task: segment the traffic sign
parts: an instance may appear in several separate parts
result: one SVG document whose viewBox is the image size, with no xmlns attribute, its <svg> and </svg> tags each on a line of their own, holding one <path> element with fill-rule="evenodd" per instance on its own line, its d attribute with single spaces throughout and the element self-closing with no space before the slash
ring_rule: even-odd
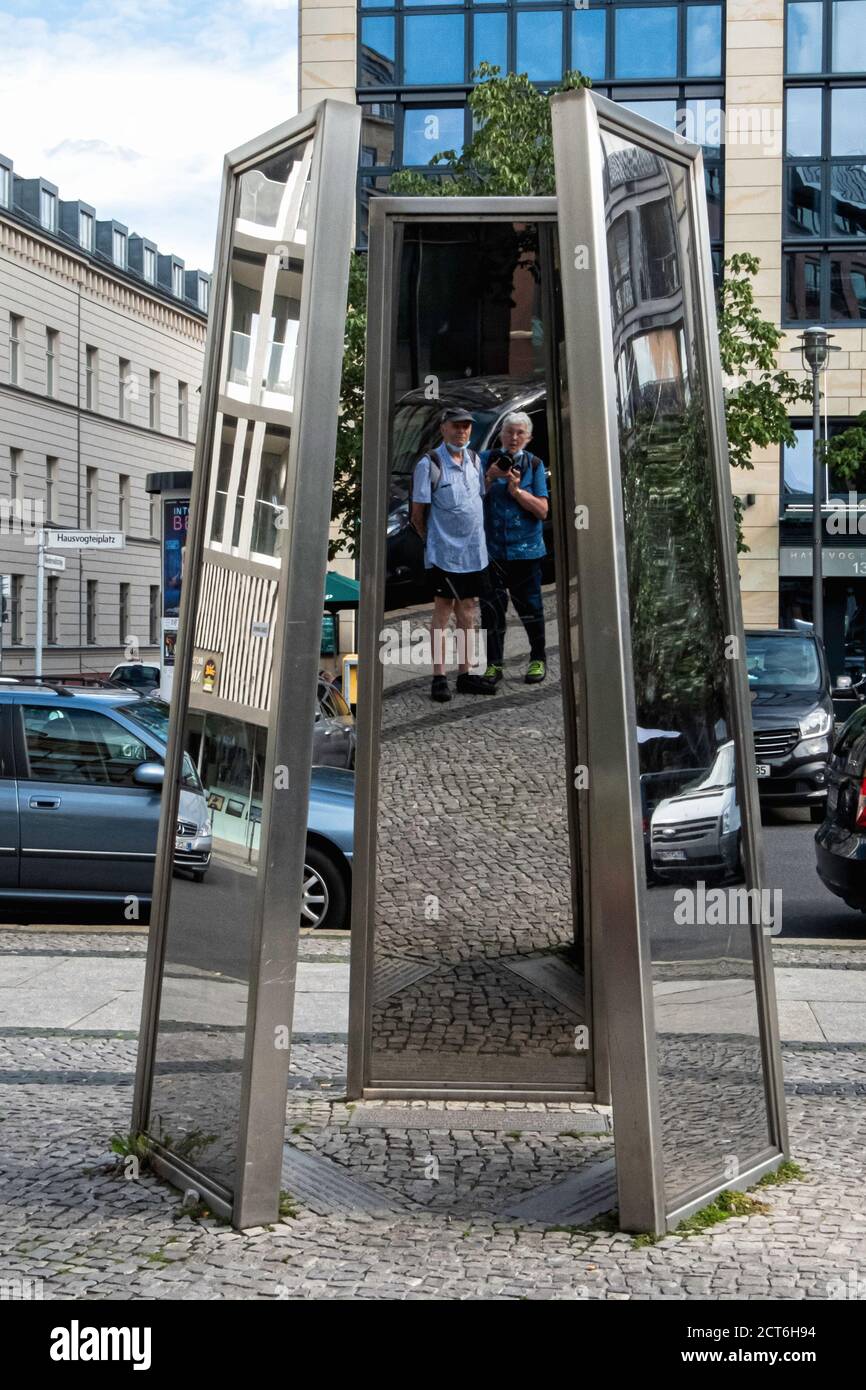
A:
<svg viewBox="0 0 866 1390">
<path fill-rule="evenodd" d="M 107 549 L 125 549 L 125 536 L 122 532 L 62 530 L 49 530 L 45 532 L 47 545 L 56 549 L 80 549 L 84 550 Z"/>
<path fill-rule="evenodd" d="M 66 560 L 64 556 L 44 553 L 44 565 L 47 570 L 64 571 L 66 567 Z"/>
</svg>

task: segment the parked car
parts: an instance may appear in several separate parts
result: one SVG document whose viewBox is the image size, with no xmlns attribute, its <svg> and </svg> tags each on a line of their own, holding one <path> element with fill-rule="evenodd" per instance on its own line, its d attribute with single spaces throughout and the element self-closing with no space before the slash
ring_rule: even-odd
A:
<svg viewBox="0 0 866 1390">
<path fill-rule="evenodd" d="M 652 871 L 660 879 L 724 877 L 728 873 L 739 875 L 742 871 L 741 848 L 741 819 L 736 795 L 734 742 L 730 740 L 719 747 L 710 769 L 691 781 L 677 795 L 662 799 L 652 814 L 650 831 Z"/>
<path fill-rule="evenodd" d="M 113 684 L 130 688 L 142 694 L 149 694 L 159 689 L 161 681 L 160 665 L 137 662 L 127 662 L 115 666 L 109 674 L 108 680 Z"/>
<path fill-rule="evenodd" d="M 810 630 L 751 630 L 746 633 L 748 680 L 752 701 L 756 777 L 761 803 L 770 806 L 809 807 L 812 822 L 823 821 L 827 795 L 827 767 L 834 727 L 834 717 L 829 675 L 822 641 Z"/>
<path fill-rule="evenodd" d="M 828 793 L 825 819 L 815 836 L 818 875 L 828 889 L 854 909 L 866 912 L 866 704 L 850 717 L 836 739 L 828 768 Z"/>
<path fill-rule="evenodd" d="M 397 404 L 393 435 L 394 447 L 386 532 L 386 611 L 433 597 L 423 570 L 423 543 L 409 524 L 411 480 L 415 465 L 425 453 L 441 444 L 440 419 L 443 409 L 452 406 L 469 409 L 475 417 L 470 443 L 475 452 L 493 447 L 505 416 L 512 411 L 527 411 L 533 423 L 533 435 L 528 448 L 546 463 L 549 480 L 549 458 L 545 384 L 535 379 L 516 383 L 512 377 L 459 379 L 441 384 L 438 399 L 430 400 L 421 387 L 405 394 Z M 544 569 L 545 582 L 552 580 L 552 522 L 550 511 L 543 528 L 548 555 Z"/>
<path fill-rule="evenodd" d="M 338 689 L 332 684 L 320 679 L 317 683 L 317 706 L 313 739 L 313 752 L 312 759 L 314 766 L 328 766 L 354 769 L 356 744 L 355 723 L 351 709 Z"/>
<path fill-rule="evenodd" d="M 121 904 L 131 895 L 150 902 L 168 730 L 168 706 L 160 701 L 133 696 L 126 690 L 77 691 L 63 686 L 0 685 L 0 837 L 0 900 Z M 326 927 L 347 925 L 351 878 L 354 774 L 345 768 L 313 768 L 310 799 L 302 924 Z M 185 754 L 176 830 L 174 866 L 201 882 L 212 860 L 212 827 L 204 791 L 192 760 Z"/>
</svg>

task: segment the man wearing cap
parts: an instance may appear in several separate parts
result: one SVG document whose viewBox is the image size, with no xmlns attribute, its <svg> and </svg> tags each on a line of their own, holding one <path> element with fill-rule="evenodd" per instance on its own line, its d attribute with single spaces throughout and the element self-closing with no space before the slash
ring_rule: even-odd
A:
<svg viewBox="0 0 866 1390">
<path fill-rule="evenodd" d="M 444 664 L 445 632 L 453 610 L 462 644 L 456 688 L 458 693 L 495 694 L 495 684 L 469 672 L 470 634 L 475 631 L 477 599 L 486 592 L 488 557 L 485 535 L 484 502 L 486 487 L 483 467 L 477 455 L 468 447 L 474 416 L 461 408 L 444 409 L 440 422 L 442 443 L 416 463 L 413 477 L 411 523 L 425 542 L 425 566 L 433 579 L 434 602 L 431 626 L 434 672 L 430 697 L 439 703 L 451 700 Z"/>
</svg>

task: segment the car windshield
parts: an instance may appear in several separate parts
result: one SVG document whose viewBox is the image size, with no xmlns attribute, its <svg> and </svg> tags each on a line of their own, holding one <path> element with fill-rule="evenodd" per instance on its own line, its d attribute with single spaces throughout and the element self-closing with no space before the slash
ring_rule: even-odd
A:
<svg viewBox="0 0 866 1390">
<path fill-rule="evenodd" d="M 693 781 L 686 783 L 682 789 L 682 794 L 687 794 L 722 789 L 733 785 L 735 780 L 735 757 L 733 740 L 721 746 L 709 770 Z"/>
<path fill-rule="evenodd" d="M 792 634 L 791 636 L 746 636 L 748 682 L 752 689 L 766 688 L 817 691 L 821 685 L 821 671 L 816 644 L 812 637 Z"/>
<path fill-rule="evenodd" d="M 396 408 L 393 438 L 394 459 L 393 468 L 394 474 L 408 475 L 425 451 L 437 447 L 441 442 L 439 423 L 443 407 L 442 401 L 405 401 Z M 470 441 L 472 449 L 479 449 L 499 415 L 500 411 L 482 411 L 474 407 L 472 412 L 475 418 Z"/>
<path fill-rule="evenodd" d="M 168 744 L 169 721 L 169 705 L 151 700 L 141 700 L 118 708 L 131 722 L 157 737 L 164 746 Z M 185 789 L 201 793 L 203 789 L 194 764 L 188 753 L 184 752 L 184 757 L 181 784 Z"/>
</svg>

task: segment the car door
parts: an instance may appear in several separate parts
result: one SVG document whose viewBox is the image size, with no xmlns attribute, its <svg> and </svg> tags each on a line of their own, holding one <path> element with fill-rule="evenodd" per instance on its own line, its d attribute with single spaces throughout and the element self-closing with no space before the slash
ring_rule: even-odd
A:
<svg viewBox="0 0 866 1390">
<path fill-rule="evenodd" d="M 17 704 L 16 753 L 21 854 L 20 887 L 30 891 L 76 891 L 99 894 L 148 896 L 151 891 L 161 789 L 136 786 L 132 778 L 141 762 L 159 760 L 143 740 L 107 713 L 78 704 L 73 696 Z"/>
<path fill-rule="evenodd" d="M 10 707 L 8 703 L 0 703 L 0 890 L 17 889 L 19 869 L 19 835 L 17 790 L 10 734 Z"/>
</svg>

